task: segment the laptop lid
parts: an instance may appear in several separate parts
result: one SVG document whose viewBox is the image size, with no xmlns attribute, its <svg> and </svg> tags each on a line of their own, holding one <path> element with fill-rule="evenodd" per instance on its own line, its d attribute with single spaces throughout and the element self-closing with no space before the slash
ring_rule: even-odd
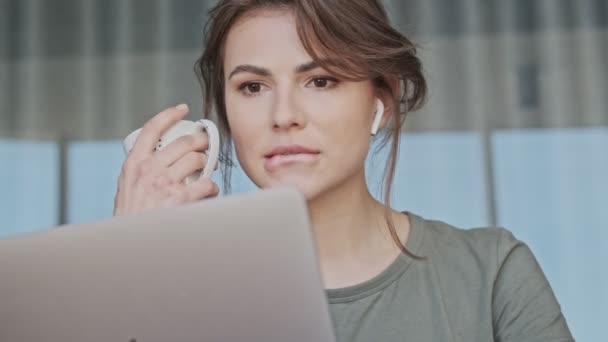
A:
<svg viewBox="0 0 608 342">
<path fill-rule="evenodd" d="M 118 342 L 185 341 L 308 341 L 327 342 L 334 341 L 330 317 L 319 271 L 305 200 L 297 191 L 282 188 L 204 201 L 173 208 L 89 223 L 63 226 L 49 231 L 0 240 L 0 341 L 114 341 Z"/>
</svg>

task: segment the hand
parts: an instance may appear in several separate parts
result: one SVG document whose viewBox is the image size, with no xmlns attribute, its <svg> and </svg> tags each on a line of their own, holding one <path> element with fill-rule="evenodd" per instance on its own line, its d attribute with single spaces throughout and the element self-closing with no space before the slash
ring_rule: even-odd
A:
<svg viewBox="0 0 608 342">
<path fill-rule="evenodd" d="M 144 125 L 131 151 L 124 162 L 119 179 L 114 204 L 114 216 L 140 212 L 151 209 L 174 206 L 180 204 L 217 196 L 219 192 L 219 188 L 211 179 L 202 177 L 187 185 L 182 182 L 185 178 L 198 170 L 202 170 L 206 163 L 206 156 L 204 152 L 208 145 L 207 135 L 200 134 L 182 136 L 171 143 L 161 150 L 155 152 L 155 148 L 163 133 L 185 117 L 189 110 L 187 105 L 183 104 L 168 108 L 156 115 Z"/>
</svg>

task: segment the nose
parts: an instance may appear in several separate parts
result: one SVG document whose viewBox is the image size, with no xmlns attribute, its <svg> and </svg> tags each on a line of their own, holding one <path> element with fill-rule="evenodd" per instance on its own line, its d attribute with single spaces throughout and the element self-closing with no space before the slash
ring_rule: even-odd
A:
<svg viewBox="0 0 608 342">
<path fill-rule="evenodd" d="M 299 104 L 293 93 L 286 91 L 277 95 L 272 114 L 272 129 L 277 131 L 301 128 L 305 127 L 306 123 L 306 116 Z"/>
</svg>

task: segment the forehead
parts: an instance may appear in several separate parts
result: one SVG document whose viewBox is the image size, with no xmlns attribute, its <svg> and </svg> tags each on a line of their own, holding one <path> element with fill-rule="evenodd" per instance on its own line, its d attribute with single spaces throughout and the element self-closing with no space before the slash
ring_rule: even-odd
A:
<svg viewBox="0 0 608 342">
<path fill-rule="evenodd" d="M 297 31 L 295 18 L 291 12 L 286 10 L 257 10 L 254 12 L 245 14 L 231 28 L 226 39 L 224 55 L 224 65 L 226 69 L 241 64 L 253 64 L 271 67 L 283 65 L 290 66 L 306 62 L 311 59 L 300 41 Z"/>
</svg>

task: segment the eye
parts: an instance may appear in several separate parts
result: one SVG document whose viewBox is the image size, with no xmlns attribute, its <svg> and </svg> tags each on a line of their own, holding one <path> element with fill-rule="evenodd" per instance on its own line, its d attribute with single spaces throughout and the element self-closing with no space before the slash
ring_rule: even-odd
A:
<svg viewBox="0 0 608 342">
<path fill-rule="evenodd" d="M 241 91 L 244 95 L 249 96 L 256 96 L 261 92 L 262 88 L 262 84 L 258 82 L 245 82 L 238 87 L 239 91 Z"/>
<path fill-rule="evenodd" d="M 311 82 L 314 87 L 314 88 L 323 89 L 327 89 L 335 87 L 337 85 L 338 81 L 336 78 L 327 76 L 319 76 L 321 77 L 317 77 L 313 78 Z"/>
</svg>

